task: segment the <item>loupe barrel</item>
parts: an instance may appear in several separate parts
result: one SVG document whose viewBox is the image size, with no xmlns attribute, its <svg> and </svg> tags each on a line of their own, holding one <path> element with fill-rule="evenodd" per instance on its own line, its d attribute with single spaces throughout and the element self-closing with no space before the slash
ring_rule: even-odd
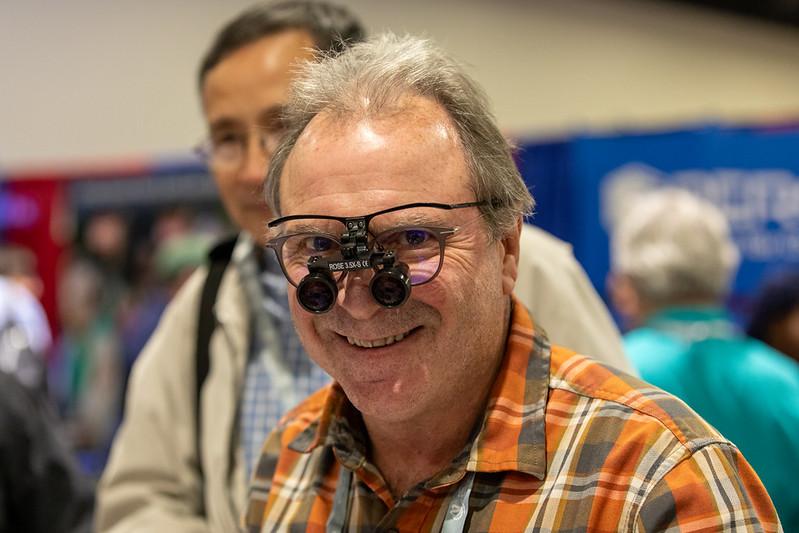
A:
<svg viewBox="0 0 799 533">
<path fill-rule="evenodd" d="M 338 288 L 336 283 L 329 272 L 312 272 L 301 281 L 297 288 L 297 299 L 301 306 L 306 310 L 312 313 L 319 314 L 327 312 L 332 308 L 336 301 L 338 292 Z"/>
<path fill-rule="evenodd" d="M 397 261 L 393 251 L 383 252 L 373 252 L 369 258 L 351 260 L 337 259 L 331 260 L 313 256 L 308 261 L 309 274 L 304 277 L 297 286 L 297 298 L 301 306 L 311 313 L 320 314 L 329 311 L 335 304 L 338 292 L 337 280 L 333 277 L 334 273 L 374 268 L 376 271 L 370 282 L 370 291 L 374 299 L 381 305 L 388 308 L 398 307 L 406 302 L 409 297 L 412 285 L 408 265 Z"/>
</svg>

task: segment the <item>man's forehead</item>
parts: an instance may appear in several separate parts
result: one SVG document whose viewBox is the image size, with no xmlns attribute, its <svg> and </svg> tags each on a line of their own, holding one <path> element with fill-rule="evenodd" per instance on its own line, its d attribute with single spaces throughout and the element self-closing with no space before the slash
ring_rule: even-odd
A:
<svg viewBox="0 0 799 533">
<path fill-rule="evenodd" d="M 286 100 L 288 89 L 298 63 L 313 58 L 314 41 L 308 31 L 297 29 L 289 29 L 262 37 L 235 50 L 225 57 L 207 73 L 202 88 L 202 100 L 205 113 L 210 122 L 227 115 L 235 115 L 240 109 L 260 105 L 265 108 L 277 104 L 282 105 Z"/>
<path fill-rule="evenodd" d="M 339 148 L 357 149 L 349 154 L 352 158 L 378 153 L 382 156 L 401 156 L 407 153 L 424 149 L 448 152 L 461 147 L 459 137 L 450 117 L 441 105 L 431 99 L 420 96 L 410 96 L 395 104 L 376 111 L 359 109 L 323 110 L 312 119 L 299 137 L 286 163 L 296 166 L 313 161 L 320 151 Z"/>
<path fill-rule="evenodd" d="M 316 194 L 334 193 L 338 191 L 413 189 L 423 198 L 439 193 L 442 189 L 461 188 L 468 172 L 458 136 L 447 114 L 437 103 L 420 97 L 420 104 L 400 110 L 392 109 L 390 113 L 352 118 L 339 113 L 325 112 L 319 114 L 310 122 L 298 140 L 288 158 L 281 177 L 281 202 L 284 207 L 298 196 L 306 197 L 310 185 Z"/>
</svg>

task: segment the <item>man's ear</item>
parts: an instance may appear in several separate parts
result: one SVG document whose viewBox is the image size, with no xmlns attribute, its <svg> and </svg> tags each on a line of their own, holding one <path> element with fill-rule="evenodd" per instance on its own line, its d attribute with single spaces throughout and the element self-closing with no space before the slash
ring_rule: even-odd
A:
<svg viewBox="0 0 799 533">
<path fill-rule="evenodd" d="M 515 228 L 511 230 L 505 235 L 501 241 L 503 257 L 502 258 L 502 287 L 504 295 L 510 295 L 513 291 L 518 274 L 518 266 L 520 250 L 520 236 L 523 220 L 519 218 Z"/>
</svg>

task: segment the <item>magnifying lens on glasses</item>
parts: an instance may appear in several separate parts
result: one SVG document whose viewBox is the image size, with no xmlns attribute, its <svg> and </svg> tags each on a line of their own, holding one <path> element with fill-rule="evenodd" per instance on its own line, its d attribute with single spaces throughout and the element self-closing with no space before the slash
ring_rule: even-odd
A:
<svg viewBox="0 0 799 533">
<path fill-rule="evenodd" d="M 327 312 L 335 305 L 339 287 L 333 276 L 333 272 L 345 272 L 370 268 L 376 271 L 370 282 L 370 291 L 374 299 L 381 305 L 387 308 L 399 307 L 406 302 L 411 292 L 411 281 L 408 265 L 398 262 L 393 251 L 373 251 L 366 259 L 344 260 L 330 260 L 317 256 L 312 256 L 308 261 L 308 273 L 297 286 L 297 299 L 301 306 L 310 313 L 321 314 Z"/>
</svg>

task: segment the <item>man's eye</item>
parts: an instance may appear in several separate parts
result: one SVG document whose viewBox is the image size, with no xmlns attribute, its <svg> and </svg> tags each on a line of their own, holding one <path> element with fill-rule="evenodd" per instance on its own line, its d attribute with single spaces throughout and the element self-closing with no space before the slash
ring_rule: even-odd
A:
<svg viewBox="0 0 799 533">
<path fill-rule="evenodd" d="M 239 134 L 230 132 L 225 132 L 213 136 L 212 139 L 213 146 L 217 148 L 234 146 L 238 146 L 243 144 L 243 136 Z"/>
<path fill-rule="evenodd" d="M 315 236 L 313 237 L 309 237 L 306 242 L 306 246 L 313 252 L 323 252 L 328 251 L 334 246 L 334 242 L 329 238 L 321 236 Z"/>
<path fill-rule="evenodd" d="M 430 237 L 429 232 L 425 230 L 419 229 L 410 229 L 404 231 L 402 235 L 401 241 L 406 245 L 411 246 L 419 246 L 425 243 Z"/>
<path fill-rule="evenodd" d="M 381 249 L 407 250 L 425 247 L 429 247 L 435 240 L 428 230 L 421 228 L 406 228 L 384 233 L 378 237 L 377 246 Z"/>
</svg>

